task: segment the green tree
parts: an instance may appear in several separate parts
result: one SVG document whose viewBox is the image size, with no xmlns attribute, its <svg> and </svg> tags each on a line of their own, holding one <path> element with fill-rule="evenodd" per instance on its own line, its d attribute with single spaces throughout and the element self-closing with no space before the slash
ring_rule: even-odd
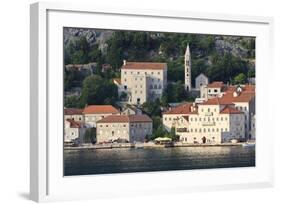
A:
<svg viewBox="0 0 281 205">
<path fill-rule="evenodd" d="M 83 107 L 87 104 L 115 104 L 118 99 L 118 89 L 115 84 L 114 84 L 109 80 L 104 79 L 101 77 L 97 75 L 91 75 L 93 76 L 88 76 L 83 82 L 82 92 L 81 97 L 81 103 Z"/>
<path fill-rule="evenodd" d="M 96 143 L 96 128 L 92 127 L 94 128 L 91 128 L 87 129 L 84 135 L 84 142 L 87 143 L 94 143 L 92 144 Z"/>
<path fill-rule="evenodd" d="M 68 108 L 81 108 L 80 101 L 78 96 L 68 96 L 70 97 L 65 97 L 64 102 L 64 106 Z"/>
<path fill-rule="evenodd" d="M 245 84 L 247 80 L 247 78 L 245 74 L 243 73 L 238 74 L 236 77 L 235 75 L 234 82 L 236 84 Z"/>
</svg>

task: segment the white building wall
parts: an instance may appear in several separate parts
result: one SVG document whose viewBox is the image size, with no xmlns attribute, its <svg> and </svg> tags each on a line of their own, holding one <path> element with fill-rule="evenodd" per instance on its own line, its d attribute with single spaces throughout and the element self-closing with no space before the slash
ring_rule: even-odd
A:
<svg viewBox="0 0 281 205">
<path fill-rule="evenodd" d="M 71 119 L 77 122 L 84 122 L 84 117 L 81 113 L 81 115 L 74 114 L 76 115 L 64 115 L 65 121 L 67 119 Z"/>
<path fill-rule="evenodd" d="M 132 123 L 126 122 L 128 123 L 98 123 L 97 128 L 97 143 L 106 142 L 110 141 L 111 140 L 115 140 L 119 138 L 128 140 L 130 142 L 142 142 L 144 141 L 146 136 L 152 135 L 152 122 L 138 122 Z"/>
<path fill-rule="evenodd" d="M 132 100 L 127 103 L 136 104 L 136 98 L 141 97 L 140 101 L 142 102 L 146 102 L 149 97 L 149 100 L 154 100 L 161 97 L 163 92 L 167 85 L 167 66 L 165 69 L 161 69 L 157 70 L 153 69 L 121 69 L 121 83 L 124 89 L 130 96 L 131 94 L 131 99 Z M 135 92 L 134 92 L 136 87 L 137 85 L 137 89 L 138 95 L 141 90 L 143 95 L 139 96 L 134 96 Z M 146 78 L 146 84 L 140 83 L 140 78 Z M 142 85 L 142 88 L 139 86 Z"/>
<path fill-rule="evenodd" d="M 96 132 L 97 143 L 112 141 L 118 139 L 125 139 L 129 141 L 130 140 L 129 135 L 129 123 L 98 123 L 98 124 Z"/>
<path fill-rule="evenodd" d="M 96 122 L 110 115 L 114 115 L 111 113 L 103 113 L 99 114 L 86 114 L 84 115 L 85 123 L 88 127 L 96 127 Z M 116 115 L 118 114 L 113 114 Z"/>
<path fill-rule="evenodd" d="M 209 84 L 209 80 L 205 75 L 201 74 L 200 75 L 196 77 L 195 82 L 195 89 L 200 90 L 201 86 L 205 86 Z"/>
<path fill-rule="evenodd" d="M 176 130 L 176 134 L 180 135 L 180 141 L 187 143 L 203 143 L 203 137 L 207 138 L 206 139 L 206 143 L 218 143 L 227 142 L 234 138 L 245 138 L 244 121 L 244 114 L 219 114 L 223 106 L 217 105 L 202 105 L 198 107 L 198 114 L 193 114 L 189 115 L 189 120 L 187 130 L 183 132 Z"/>
</svg>

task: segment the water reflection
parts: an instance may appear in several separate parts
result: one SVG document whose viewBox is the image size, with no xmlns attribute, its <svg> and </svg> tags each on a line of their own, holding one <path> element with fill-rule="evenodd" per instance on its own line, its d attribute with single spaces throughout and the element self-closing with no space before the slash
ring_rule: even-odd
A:
<svg viewBox="0 0 281 205">
<path fill-rule="evenodd" d="M 216 168 L 239 167 L 255 166 L 255 147 L 247 148 L 237 146 L 232 147 L 188 147 L 166 148 L 125 149 L 124 148 L 116 149 L 103 149 L 97 150 L 93 149 L 85 150 L 64 150 L 64 161 L 65 175 L 74 175 L 97 174 L 113 173 L 134 172 L 157 171 L 178 170 L 197 169 Z"/>
</svg>

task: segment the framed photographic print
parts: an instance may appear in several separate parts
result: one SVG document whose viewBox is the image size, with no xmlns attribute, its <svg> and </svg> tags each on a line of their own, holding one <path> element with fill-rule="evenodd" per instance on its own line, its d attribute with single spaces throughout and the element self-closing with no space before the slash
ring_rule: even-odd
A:
<svg viewBox="0 0 281 205">
<path fill-rule="evenodd" d="M 270 126 L 271 114 L 273 110 L 269 97 L 274 90 L 268 79 L 272 73 L 272 19 L 267 17 L 257 17 L 198 13 L 178 11 L 139 10 L 119 8 L 98 8 L 93 5 L 85 5 L 46 3 L 31 4 L 31 188 L 31 200 L 42 201 L 110 197 L 126 195 L 134 195 L 228 189 L 273 186 L 273 167 L 272 156 L 273 132 Z"/>
</svg>

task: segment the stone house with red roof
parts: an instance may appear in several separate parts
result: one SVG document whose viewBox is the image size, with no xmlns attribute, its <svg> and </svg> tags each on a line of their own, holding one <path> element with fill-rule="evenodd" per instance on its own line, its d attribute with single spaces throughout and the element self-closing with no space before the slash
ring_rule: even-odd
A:
<svg viewBox="0 0 281 205">
<path fill-rule="evenodd" d="M 120 139 L 124 141 L 131 142 L 131 143 L 136 142 L 144 142 L 146 136 L 152 135 L 152 131 L 153 129 L 152 124 L 152 120 L 149 116 L 145 115 L 110 115 L 96 122 L 97 128 L 97 134 L 96 132 L 97 143 L 110 142 Z"/>
<path fill-rule="evenodd" d="M 79 122 L 72 119 L 67 119 L 63 122 L 65 122 L 64 127 L 64 142 L 66 143 L 75 142 L 80 144 L 84 142 L 84 136 L 87 129 L 87 127 L 83 122 Z"/>
<path fill-rule="evenodd" d="M 154 100 L 161 97 L 163 92 L 167 85 L 167 63 L 141 62 L 128 62 L 124 60 L 124 62 L 121 68 L 121 79 L 114 79 L 114 83 L 118 86 L 119 90 L 119 94 L 124 91 L 128 96 L 127 103 L 136 105 L 141 104 L 149 100 Z"/>
<path fill-rule="evenodd" d="M 111 105 L 89 105 L 85 107 L 82 113 L 83 113 L 85 121 L 85 124 L 90 127 L 96 127 L 96 122 L 108 116 L 113 115 L 120 115 L 120 111 L 116 108 Z"/>
</svg>

